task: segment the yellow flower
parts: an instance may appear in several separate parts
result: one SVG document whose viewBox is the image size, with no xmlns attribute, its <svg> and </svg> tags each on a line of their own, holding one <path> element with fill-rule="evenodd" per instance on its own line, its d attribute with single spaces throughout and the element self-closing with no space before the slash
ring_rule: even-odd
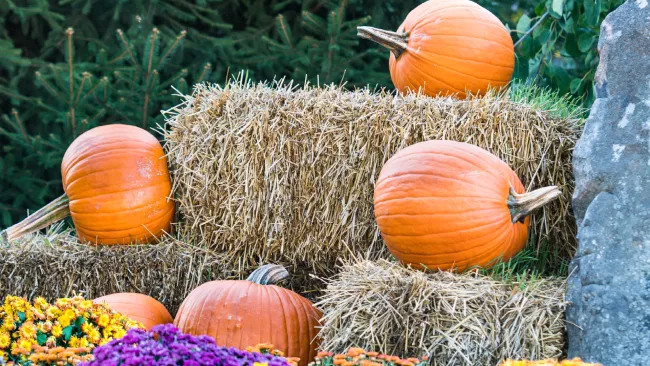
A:
<svg viewBox="0 0 650 366">
<path fill-rule="evenodd" d="M 37 329 L 33 322 L 26 322 L 21 326 L 19 330 L 20 332 L 20 336 L 25 339 L 31 339 L 36 337 Z"/>
<path fill-rule="evenodd" d="M 109 324 L 110 320 L 110 316 L 107 314 L 100 314 L 97 320 L 97 325 L 101 327 L 107 327 Z"/>
<path fill-rule="evenodd" d="M 59 323 L 64 327 L 66 327 L 70 325 L 70 324 L 76 317 L 75 311 L 72 309 L 66 309 L 63 313 L 58 319 Z"/>
<path fill-rule="evenodd" d="M 73 348 L 79 347 L 79 338 L 75 336 L 73 336 L 69 339 L 68 344 L 69 347 L 75 347 Z"/>
<path fill-rule="evenodd" d="M 66 298 L 60 298 L 55 301 L 55 305 L 60 308 L 62 309 L 66 308 L 70 305 L 71 301 L 70 299 Z"/>
<path fill-rule="evenodd" d="M 3 332 L 0 332 L 0 348 L 3 349 L 7 349 L 10 345 L 11 341 L 11 337 L 9 333 L 5 331 L 1 331 Z"/>
<path fill-rule="evenodd" d="M 38 330 L 43 333 L 49 333 L 52 329 L 52 322 L 48 320 L 48 321 L 38 323 Z"/>
<path fill-rule="evenodd" d="M 90 300 L 84 300 L 86 301 L 81 301 L 78 306 L 79 309 L 83 311 L 86 311 L 92 308 L 93 304 L 94 303 Z"/>
<path fill-rule="evenodd" d="M 120 328 L 116 330 L 113 333 L 114 338 L 119 339 L 125 336 L 127 332 L 124 329 Z"/>
<path fill-rule="evenodd" d="M 55 337 L 57 337 L 57 338 L 62 336 L 62 326 L 57 324 L 52 326 L 51 334 Z"/>
<path fill-rule="evenodd" d="M 36 344 L 36 343 L 27 339 L 20 339 L 17 343 L 17 347 L 26 350 L 31 350 L 32 344 Z"/>
<path fill-rule="evenodd" d="M 5 330 L 10 331 L 15 329 L 16 328 L 15 323 L 15 319 L 13 316 L 9 315 L 7 315 L 3 321 L 4 321 L 3 326 L 2 326 Z"/>
<path fill-rule="evenodd" d="M 40 310 L 44 310 L 48 308 L 49 306 L 49 305 L 46 300 L 42 297 L 37 297 L 34 301 L 34 307 L 35 307 Z"/>
<path fill-rule="evenodd" d="M 98 345 L 102 346 L 103 345 L 107 344 L 108 343 L 112 340 L 113 340 L 112 338 L 108 337 L 107 338 L 103 338 L 100 340 Z"/>
<path fill-rule="evenodd" d="M 45 313 L 48 318 L 48 319 L 52 320 L 58 317 L 62 312 L 58 307 L 54 306 L 49 306 L 51 307 L 48 307 Z"/>
<path fill-rule="evenodd" d="M 79 339 L 78 347 L 84 348 L 89 346 L 90 344 L 87 338 L 85 337 L 83 337 Z"/>
</svg>

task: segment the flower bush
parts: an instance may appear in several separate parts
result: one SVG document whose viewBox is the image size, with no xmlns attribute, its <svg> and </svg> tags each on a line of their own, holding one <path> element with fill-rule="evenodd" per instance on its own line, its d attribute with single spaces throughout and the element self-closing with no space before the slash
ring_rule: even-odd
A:
<svg viewBox="0 0 650 366">
<path fill-rule="evenodd" d="M 13 296 L 7 296 L 0 311 L 0 358 L 10 365 L 28 365 L 57 357 L 59 361 L 67 360 L 67 356 L 81 356 L 97 346 L 122 337 L 130 329 L 144 328 L 142 324 L 113 311 L 104 304 L 96 304 L 79 296 L 57 299 L 52 305 L 42 298 L 36 298 L 32 304 L 24 298 Z"/>
<path fill-rule="evenodd" d="M 403 359 L 399 357 L 383 354 L 376 352 L 368 352 L 360 348 L 351 348 L 344 354 L 337 354 L 335 355 L 330 352 L 319 352 L 314 361 L 309 364 L 311 366 L 329 366 L 333 365 L 350 366 L 391 366 L 395 365 L 404 366 L 423 366 L 427 364 L 428 357 L 416 358 L 411 358 Z"/>
<path fill-rule="evenodd" d="M 288 360 L 280 356 L 279 352 L 268 353 L 254 352 L 225 347 L 217 346 L 215 340 L 208 336 L 194 336 L 182 333 L 171 324 L 154 326 L 150 332 L 139 329 L 131 329 L 123 338 L 114 340 L 102 346 L 95 348 L 93 352 L 94 360 L 78 364 L 82 366 L 154 365 L 215 366 L 288 366 L 292 365 Z"/>
</svg>

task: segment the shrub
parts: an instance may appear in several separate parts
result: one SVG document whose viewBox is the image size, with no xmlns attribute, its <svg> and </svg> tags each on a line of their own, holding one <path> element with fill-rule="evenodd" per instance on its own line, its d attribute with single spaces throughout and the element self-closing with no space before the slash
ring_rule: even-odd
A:
<svg viewBox="0 0 650 366">
<path fill-rule="evenodd" d="M 143 328 L 142 324 L 129 319 L 121 314 L 112 312 L 105 304 L 96 304 L 79 296 L 58 299 L 51 304 L 41 297 L 36 298 L 32 304 L 24 298 L 13 296 L 7 296 L 0 311 L 0 357 L 17 364 L 29 364 L 30 358 L 34 353 L 43 354 L 51 354 L 54 348 L 56 353 L 66 348 L 74 348 L 73 353 L 84 353 L 78 351 L 90 350 L 99 345 L 107 343 L 111 340 L 120 338 L 125 335 L 127 330 L 135 328 Z"/>
<path fill-rule="evenodd" d="M 291 366 L 288 360 L 276 354 L 251 352 L 230 348 L 217 346 L 214 339 L 208 336 L 195 336 L 184 334 L 171 324 L 154 326 L 150 332 L 139 329 L 132 329 L 121 339 L 112 341 L 103 346 L 98 347 L 93 351 L 94 359 L 80 364 L 80 366 L 116 365 L 145 365 L 154 364 L 163 366 L 168 365 L 174 365 L 197 366 L 201 365 L 220 366 L 252 366 L 258 364 L 265 364 L 269 366 Z"/>
</svg>

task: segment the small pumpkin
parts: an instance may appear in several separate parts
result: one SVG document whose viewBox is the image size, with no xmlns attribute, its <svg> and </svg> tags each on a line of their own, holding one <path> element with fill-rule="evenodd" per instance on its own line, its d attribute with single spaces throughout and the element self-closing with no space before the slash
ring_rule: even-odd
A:
<svg viewBox="0 0 650 366">
<path fill-rule="evenodd" d="M 113 124 L 94 128 L 85 132 L 75 139 L 65 152 L 61 165 L 62 179 L 65 194 L 16 225 L 2 232 L 4 240 L 12 240 L 26 234 L 34 232 L 71 215 L 80 241 L 99 244 L 129 244 L 133 242 L 150 242 L 169 231 L 174 213 L 174 203 L 168 199 L 171 193 L 171 182 L 163 149 L 157 139 L 144 129 L 129 125 Z"/>
<path fill-rule="evenodd" d="M 513 41 L 504 24 L 493 14 L 473 1 L 467 0 L 429 0 L 419 5 L 411 11 L 396 32 L 388 31 L 366 26 L 358 27 L 358 35 L 378 43 L 391 51 L 389 62 L 391 78 L 396 88 L 403 93 L 410 91 L 419 92 L 431 96 L 454 96 L 464 99 L 467 92 L 476 95 L 484 95 L 489 87 L 497 89 L 509 84 L 514 71 L 515 57 Z"/>
<path fill-rule="evenodd" d="M 115 293 L 94 299 L 93 302 L 99 304 L 104 303 L 112 310 L 127 316 L 131 319 L 141 322 L 145 327 L 148 330 L 157 325 L 173 323 L 173 318 L 163 304 L 151 297 L 143 294 L 135 293 Z"/>
<path fill-rule="evenodd" d="M 425 267 L 433 270 L 464 269 L 474 266 L 489 267 L 499 259 L 508 260 L 523 248 L 527 240 L 530 213 L 558 197 L 562 192 L 555 186 L 543 188 L 527 193 L 514 171 L 496 156 L 481 148 L 467 143 L 451 141 L 433 140 L 415 144 L 399 151 L 387 161 L 380 172 L 374 191 L 374 211 L 379 230 L 390 252 L 401 262 L 421 269 Z"/>
<path fill-rule="evenodd" d="M 270 343 L 286 355 L 300 358 L 300 365 L 306 366 L 316 356 L 318 343 L 315 339 L 322 314 L 310 301 L 290 290 L 279 287 L 274 284 L 288 277 L 288 272 L 281 266 L 269 264 L 258 268 L 245 280 L 212 281 L 203 284 L 195 289 L 185 298 L 176 315 L 174 323 L 182 332 L 194 335 L 207 335 L 213 337 L 220 346 L 234 347 L 242 349 L 248 346 L 263 343 Z"/>
</svg>

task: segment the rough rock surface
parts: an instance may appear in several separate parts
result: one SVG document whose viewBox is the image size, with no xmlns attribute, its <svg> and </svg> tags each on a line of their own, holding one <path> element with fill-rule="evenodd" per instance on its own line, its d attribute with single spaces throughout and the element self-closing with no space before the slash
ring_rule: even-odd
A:
<svg viewBox="0 0 650 366">
<path fill-rule="evenodd" d="M 650 363 L 650 26 L 650 6 L 648 0 L 629 0 L 606 18 L 602 25 L 599 46 L 601 58 L 596 75 L 596 89 L 597 97 L 585 126 L 585 130 L 574 151 L 574 169 L 576 188 L 573 198 L 574 210 L 579 226 L 579 249 L 569 269 L 573 272 L 569 281 L 568 300 L 572 303 L 567 312 L 569 344 L 569 357 L 581 357 L 584 361 L 598 362 L 604 365 L 646 365 Z"/>
</svg>

